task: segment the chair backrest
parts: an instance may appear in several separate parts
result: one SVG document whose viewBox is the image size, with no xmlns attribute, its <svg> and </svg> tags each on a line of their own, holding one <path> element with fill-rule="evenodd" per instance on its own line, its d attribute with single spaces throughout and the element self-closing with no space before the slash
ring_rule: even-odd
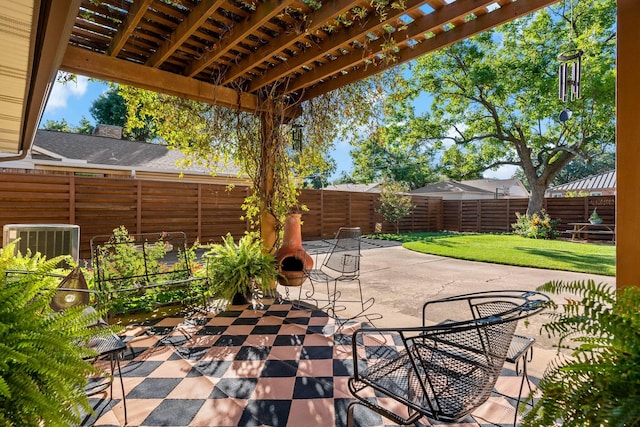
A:
<svg viewBox="0 0 640 427">
<path fill-rule="evenodd" d="M 355 278 L 359 272 L 360 248 L 360 243 L 361 229 L 358 227 L 341 227 L 336 234 L 333 243 L 333 247 L 324 259 L 323 266 L 332 270 L 342 273 L 342 277 Z"/>
<path fill-rule="evenodd" d="M 433 416 L 440 421 L 457 421 L 464 418 L 488 399 L 502 370 L 509 346 L 517 325 L 517 319 L 505 321 L 497 317 L 495 319 L 485 318 L 463 324 L 458 323 L 432 330 L 411 339 L 411 354 L 415 361 L 418 374 L 423 380 L 415 386 L 411 397 L 415 404 L 422 406 L 428 405 Z"/>
</svg>

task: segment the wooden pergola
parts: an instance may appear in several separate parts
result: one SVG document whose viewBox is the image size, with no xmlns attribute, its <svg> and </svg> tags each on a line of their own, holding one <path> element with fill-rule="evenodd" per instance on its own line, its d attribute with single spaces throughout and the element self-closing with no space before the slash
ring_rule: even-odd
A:
<svg viewBox="0 0 640 427">
<path fill-rule="evenodd" d="M 0 0 L 0 21 L 17 30 L 0 33 L 0 48 L 23 43 L 28 56 L 8 71 L 0 70 L 0 152 L 14 152 L 13 158 L 24 157 L 30 148 L 56 72 L 61 70 L 258 114 L 267 130 L 272 126 L 264 109 L 264 94 L 275 94 L 295 105 L 379 72 L 386 67 L 411 60 L 552 4 L 559 0 L 402 0 L 401 7 L 385 9 L 384 14 L 376 13 L 371 0 L 255 0 L 250 2 L 229 0 L 106 0 L 97 2 L 88 0 Z M 634 77 L 640 74 L 637 22 L 640 18 L 640 6 L 636 0 L 618 0 L 618 86 L 625 89 L 618 91 L 618 191 L 618 284 L 640 284 L 640 269 L 632 267 L 640 251 L 633 242 L 640 229 L 640 221 L 635 221 L 634 213 L 640 211 L 640 195 L 634 191 L 635 183 L 640 182 L 640 169 L 632 165 L 640 159 L 640 150 L 634 140 L 640 133 L 640 121 L 634 116 L 640 95 L 640 86 Z M 10 77 L 22 83 L 17 100 L 5 109 L 4 104 L 9 97 Z M 273 220 L 263 217 L 263 238 L 273 231 Z M 391 46 L 395 60 L 392 64 L 379 60 Z"/>
</svg>

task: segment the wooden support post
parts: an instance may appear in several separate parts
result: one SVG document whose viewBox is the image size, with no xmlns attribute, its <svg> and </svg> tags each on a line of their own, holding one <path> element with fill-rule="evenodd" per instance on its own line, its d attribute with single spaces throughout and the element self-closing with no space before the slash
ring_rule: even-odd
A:
<svg viewBox="0 0 640 427">
<path fill-rule="evenodd" d="M 267 101 L 265 111 L 260 113 L 260 120 L 261 128 L 260 132 L 261 146 L 260 170 L 259 173 L 262 177 L 259 190 L 260 200 L 260 232 L 265 250 L 274 253 L 277 249 L 275 246 L 277 238 L 276 231 L 277 220 L 271 211 L 272 201 L 274 197 L 274 174 L 275 156 L 277 145 L 281 143 L 277 135 L 276 122 L 277 113 L 274 101 Z"/>
<path fill-rule="evenodd" d="M 136 180 L 136 189 L 137 193 L 136 194 L 136 233 L 139 234 L 143 232 L 142 229 L 142 180 Z"/>
<path fill-rule="evenodd" d="M 75 180 L 75 175 L 70 175 L 69 180 L 69 224 L 75 224 L 76 220 L 75 216 L 76 210 L 76 203 Z"/>
<path fill-rule="evenodd" d="M 637 138 L 640 133 L 640 124 L 637 113 L 640 109 L 640 61 L 640 45 L 638 41 L 638 22 L 640 18 L 640 3 L 636 0 L 618 0 L 617 48 L 616 151 L 617 186 L 616 209 L 616 229 L 625 231 L 616 235 L 616 285 L 618 289 L 628 286 L 640 286 L 640 268 L 637 263 L 640 258 L 640 246 L 636 243 L 640 232 L 640 222 L 637 217 L 640 210 L 640 193 L 637 189 L 640 181 L 640 169 L 638 165 L 640 158 L 640 145 Z"/>
</svg>

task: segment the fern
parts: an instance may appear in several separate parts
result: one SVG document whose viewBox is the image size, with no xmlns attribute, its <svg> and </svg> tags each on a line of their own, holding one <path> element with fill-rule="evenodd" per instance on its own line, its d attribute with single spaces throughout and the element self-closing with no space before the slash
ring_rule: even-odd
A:
<svg viewBox="0 0 640 427">
<path fill-rule="evenodd" d="M 85 314 L 82 307 L 70 309 L 62 313 L 55 313 L 48 307 L 58 282 L 47 276 L 64 257 L 47 260 L 37 254 L 33 256 L 14 256 L 14 243 L 0 250 L 0 426 L 61 426 L 78 425 L 81 421 L 81 414 L 91 411 L 84 389 L 87 376 L 97 373 L 96 369 L 84 359 L 95 356 L 94 352 L 79 344 L 101 333 L 110 333 L 108 329 L 89 329 L 88 326 L 99 319 L 100 313 Z M 31 274 L 7 275 L 10 270 L 29 270 Z"/>
<path fill-rule="evenodd" d="M 263 246 L 261 240 L 254 234 L 246 234 L 236 243 L 232 235 L 228 234 L 223 237 L 223 243 L 212 245 L 207 254 L 208 259 L 207 270 L 214 296 L 221 299 L 232 300 L 235 294 L 251 295 L 256 286 L 266 295 L 273 293 L 272 285 L 278 277 L 278 271 L 273 254 L 263 252 Z"/>
<path fill-rule="evenodd" d="M 548 367 L 539 383 L 542 396 L 524 418 L 524 426 L 549 426 L 561 423 L 566 426 L 640 426 L 640 333 L 640 288 L 629 287 L 617 292 L 606 284 L 597 284 L 591 280 L 586 282 L 548 282 L 537 289 L 543 292 L 554 294 L 573 294 L 576 298 L 567 298 L 565 304 L 555 307 L 555 311 L 549 314 L 551 322 L 544 325 L 542 330 L 552 337 L 558 338 L 558 356 Z"/>
</svg>

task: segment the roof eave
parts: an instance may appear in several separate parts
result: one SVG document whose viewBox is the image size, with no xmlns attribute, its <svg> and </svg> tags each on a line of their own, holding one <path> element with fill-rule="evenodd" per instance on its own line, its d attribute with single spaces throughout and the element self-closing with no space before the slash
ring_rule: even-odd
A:
<svg viewBox="0 0 640 427">
<path fill-rule="evenodd" d="M 28 43 L 30 47 L 19 55 L 28 54 L 28 59 L 22 56 L 22 60 L 27 60 L 24 93 L 16 100 L 21 106 L 21 116 L 16 118 L 19 123 L 16 130 L 6 141 L 7 146 L 12 146 L 10 150 L 4 149 L 0 161 L 20 160 L 26 157 L 33 144 L 36 131 L 50 93 L 58 69 L 61 63 L 80 5 L 81 0 L 55 0 L 55 6 L 53 0 L 33 0 L 33 12 L 31 18 L 29 38 Z M 10 91 L 12 87 L 5 87 L 0 90 L 0 95 Z M 19 6 L 25 6 L 22 1 Z"/>
</svg>

